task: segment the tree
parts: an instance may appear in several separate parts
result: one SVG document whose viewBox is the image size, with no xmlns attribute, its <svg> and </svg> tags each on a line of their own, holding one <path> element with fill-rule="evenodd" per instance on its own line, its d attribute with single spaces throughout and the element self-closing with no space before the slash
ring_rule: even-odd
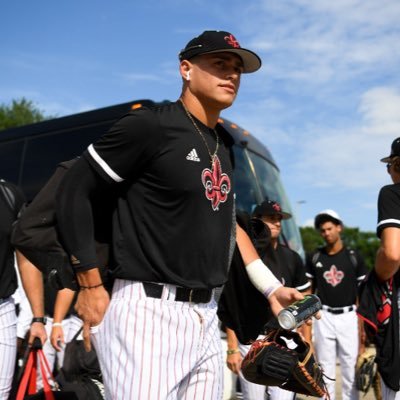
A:
<svg viewBox="0 0 400 400">
<path fill-rule="evenodd" d="M 375 262 L 375 258 L 380 242 L 374 232 L 362 232 L 357 228 L 353 228 L 345 227 L 342 234 L 343 242 L 349 247 L 358 250 L 363 257 L 368 268 L 372 269 Z M 323 246 L 324 242 L 319 233 L 313 227 L 300 227 L 300 231 L 303 243 L 303 246 L 306 253 L 311 253 L 319 246 Z"/>
<path fill-rule="evenodd" d="M 7 105 L 3 104 L 0 105 L 0 130 L 16 127 L 32 123 L 39 122 L 46 119 L 53 118 L 50 116 L 45 116 L 32 102 L 23 98 L 19 100 L 12 100 L 11 105 Z"/>
</svg>

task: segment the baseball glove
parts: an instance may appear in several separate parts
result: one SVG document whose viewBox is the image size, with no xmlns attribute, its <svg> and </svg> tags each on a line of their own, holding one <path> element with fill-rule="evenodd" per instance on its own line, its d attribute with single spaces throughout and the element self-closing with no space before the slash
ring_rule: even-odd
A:
<svg viewBox="0 0 400 400">
<path fill-rule="evenodd" d="M 309 344 L 303 340 L 299 334 L 295 332 L 278 329 L 269 332 L 265 338 L 257 340 L 253 343 L 248 353 L 242 361 L 242 373 L 247 380 L 254 383 L 269 386 L 278 386 L 286 390 L 301 394 L 322 397 L 327 394 L 325 383 L 323 379 L 323 372 L 320 366 L 316 361 L 312 350 Z"/>
<path fill-rule="evenodd" d="M 355 377 L 357 389 L 362 392 L 367 393 L 369 389 L 374 382 L 377 372 L 377 366 L 375 363 L 375 353 L 371 349 L 367 349 L 365 352 L 358 356 L 356 367 L 356 377 Z"/>
</svg>

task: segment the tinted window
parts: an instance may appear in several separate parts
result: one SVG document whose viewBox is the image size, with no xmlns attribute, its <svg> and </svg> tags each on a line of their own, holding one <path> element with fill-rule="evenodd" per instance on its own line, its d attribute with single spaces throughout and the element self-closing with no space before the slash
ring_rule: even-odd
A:
<svg viewBox="0 0 400 400">
<path fill-rule="evenodd" d="M 93 127 L 84 127 L 74 131 L 69 131 L 61 133 L 57 131 L 55 134 L 36 137 L 28 140 L 26 156 L 24 164 L 22 183 L 22 187 L 28 199 L 31 199 L 37 193 L 54 171 L 58 163 L 68 160 L 80 155 L 87 147 L 91 143 L 95 140 L 106 130 L 102 127 L 97 125 Z"/>
<path fill-rule="evenodd" d="M 7 142 L 0 144 L 0 157 L 1 163 L 0 178 L 4 179 L 13 183 L 18 184 L 21 160 L 23 149 L 24 141 L 19 141 L 17 142 L 7 143 Z"/>
<path fill-rule="evenodd" d="M 291 208 L 283 187 L 280 177 L 279 170 L 265 159 L 245 148 L 234 146 L 235 160 L 235 178 L 236 202 L 237 208 L 251 213 L 256 205 L 266 199 L 274 200 L 279 202 L 285 211 L 292 213 Z M 302 247 L 300 235 L 294 219 L 294 218 L 282 222 L 282 235 L 289 246 L 303 256 L 304 251 Z"/>
</svg>

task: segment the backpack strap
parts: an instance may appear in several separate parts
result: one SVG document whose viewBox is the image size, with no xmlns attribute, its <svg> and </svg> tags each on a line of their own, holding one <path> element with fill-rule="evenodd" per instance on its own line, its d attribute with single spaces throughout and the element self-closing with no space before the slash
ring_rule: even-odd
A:
<svg viewBox="0 0 400 400">
<path fill-rule="evenodd" d="M 358 261 L 356 256 L 356 252 L 353 250 L 355 249 L 347 248 L 348 254 L 352 264 L 354 268 L 357 268 L 358 264 Z"/>
<path fill-rule="evenodd" d="M 319 250 L 317 251 L 316 251 L 312 257 L 312 261 L 311 259 L 313 265 L 316 266 L 316 262 L 317 263 L 319 258 L 321 254 L 321 251 Z"/>
<path fill-rule="evenodd" d="M 0 179 L 0 193 L 1 191 L 3 197 L 8 205 L 13 214 L 16 214 L 15 201 L 15 196 L 11 189 L 9 189 L 6 185 L 4 180 L 2 179 Z"/>
</svg>

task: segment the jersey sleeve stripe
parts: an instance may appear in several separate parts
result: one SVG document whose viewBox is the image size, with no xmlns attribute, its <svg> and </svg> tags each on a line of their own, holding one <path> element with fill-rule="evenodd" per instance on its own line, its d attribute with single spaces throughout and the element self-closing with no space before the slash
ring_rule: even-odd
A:
<svg viewBox="0 0 400 400">
<path fill-rule="evenodd" d="M 303 291 L 307 289 L 312 285 L 310 284 L 312 283 L 308 282 L 305 284 L 300 286 L 296 286 L 296 289 L 299 291 Z"/>
<path fill-rule="evenodd" d="M 308 272 L 306 272 L 306 276 L 311 279 L 315 278 L 314 277 L 314 275 L 313 275 Z"/>
<path fill-rule="evenodd" d="M 114 172 L 109 166 L 99 155 L 96 151 L 93 146 L 93 144 L 89 144 L 88 151 L 92 157 L 110 178 L 117 182 L 122 182 L 124 179 Z"/>
<path fill-rule="evenodd" d="M 367 275 L 364 275 L 357 277 L 357 280 L 362 281 L 366 276 Z"/>
<path fill-rule="evenodd" d="M 385 224 L 395 224 L 400 225 L 400 220 L 398 219 L 385 219 L 387 220 L 383 220 L 378 223 L 377 227 L 378 227 Z"/>
</svg>

